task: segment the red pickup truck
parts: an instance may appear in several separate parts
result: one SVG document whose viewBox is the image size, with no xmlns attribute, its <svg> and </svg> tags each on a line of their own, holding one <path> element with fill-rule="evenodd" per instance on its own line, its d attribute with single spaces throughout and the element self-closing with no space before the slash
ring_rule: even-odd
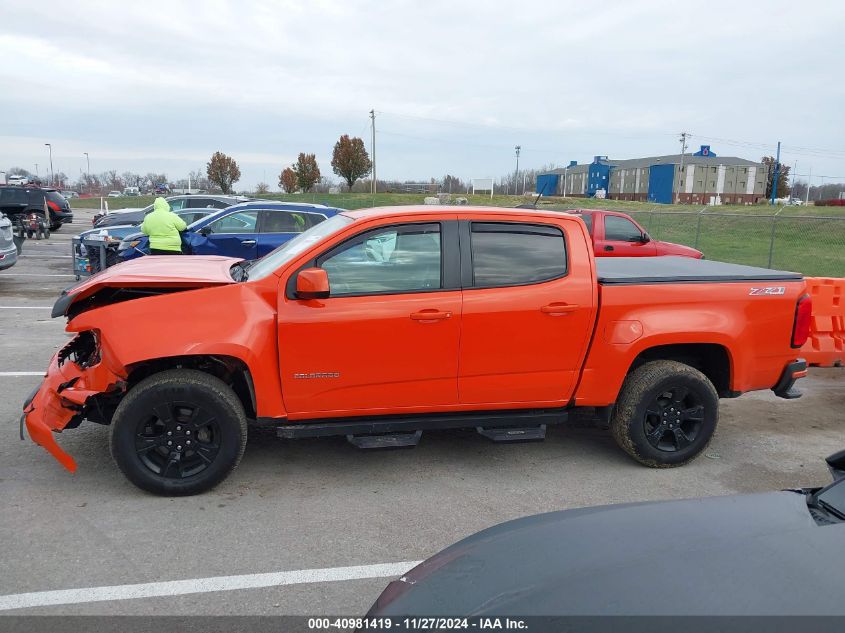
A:
<svg viewBox="0 0 845 633">
<path fill-rule="evenodd" d="M 582 218 L 587 226 L 593 243 L 595 257 L 636 257 L 677 256 L 701 259 L 703 254 L 696 249 L 683 245 L 655 240 L 628 214 L 606 210 L 592 209 L 580 209 L 568 211 Z"/>
<path fill-rule="evenodd" d="M 56 442 L 56 434 L 87 421 L 110 425 L 112 457 L 130 481 L 146 490 L 165 495 L 194 494 L 214 486 L 231 472 L 244 453 L 248 422 L 273 427 L 282 438 L 342 435 L 360 447 L 414 445 L 424 430 L 469 427 L 496 441 L 542 439 L 547 427 L 575 414 L 594 416 L 610 428 L 619 445 L 635 459 L 651 467 L 679 466 L 703 452 L 717 426 L 719 398 L 765 388 L 787 399 L 800 395 L 792 386 L 807 370 L 797 353 L 807 337 L 811 306 L 800 274 L 677 257 L 595 259 L 585 223 L 577 216 L 552 212 L 481 208 L 396 207 L 344 212 L 308 230 L 261 259 L 250 262 L 221 257 L 149 257 L 114 266 L 68 289 L 55 303 L 53 317 L 67 316 L 67 330 L 77 335 L 53 357 L 43 382 L 25 402 L 22 420 L 32 438 L 72 471 L 77 464 Z"/>
</svg>

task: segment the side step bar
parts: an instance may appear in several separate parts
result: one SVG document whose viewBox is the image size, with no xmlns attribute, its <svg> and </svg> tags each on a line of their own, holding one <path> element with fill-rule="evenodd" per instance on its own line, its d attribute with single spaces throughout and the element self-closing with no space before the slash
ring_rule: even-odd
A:
<svg viewBox="0 0 845 633">
<path fill-rule="evenodd" d="M 415 432 L 409 433 L 389 433 L 377 435 L 347 435 L 347 440 L 356 447 L 364 449 L 391 448 L 405 448 L 414 447 L 419 443 L 422 433 L 421 429 Z"/>
<path fill-rule="evenodd" d="M 488 428 L 477 426 L 477 432 L 481 435 L 497 443 L 504 442 L 514 443 L 519 442 L 541 441 L 545 439 L 546 431 L 546 424 L 542 424 L 538 426 L 520 428 L 514 427 Z"/>
<path fill-rule="evenodd" d="M 419 431 L 464 428 L 484 429 L 482 434 L 493 439 L 488 433 L 493 429 L 502 429 L 506 431 L 518 431 L 510 436 L 516 440 L 543 439 L 537 435 L 540 426 L 544 435 L 546 425 L 565 423 L 568 418 L 568 410 L 564 408 L 553 409 L 483 412 L 448 414 L 427 414 L 408 416 L 388 416 L 353 418 L 341 418 L 291 424 L 283 424 L 276 427 L 278 437 L 286 439 L 325 437 L 332 436 L 375 436 L 387 434 L 414 434 Z M 536 435 L 530 437 L 530 432 Z"/>
</svg>

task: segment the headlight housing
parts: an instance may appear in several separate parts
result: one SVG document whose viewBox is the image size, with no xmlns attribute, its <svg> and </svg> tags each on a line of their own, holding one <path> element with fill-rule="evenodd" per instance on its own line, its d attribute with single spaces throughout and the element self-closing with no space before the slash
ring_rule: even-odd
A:
<svg viewBox="0 0 845 633">
<path fill-rule="evenodd" d="M 121 241 L 118 247 L 119 252 L 136 248 L 141 242 L 141 240 L 138 239 L 129 241 L 125 240 Z"/>
</svg>

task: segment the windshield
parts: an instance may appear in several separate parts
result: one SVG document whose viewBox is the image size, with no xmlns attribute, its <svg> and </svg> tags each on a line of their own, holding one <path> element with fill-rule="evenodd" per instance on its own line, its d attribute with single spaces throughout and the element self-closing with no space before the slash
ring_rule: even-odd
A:
<svg viewBox="0 0 845 633">
<path fill-rule="evenodd" d="M 283 244 L 260 259 L 249 269 L 249 279 L 251 280 L 263 278 L 270 274 L 314 244 L 335 233 L 355 221 L 347 216 L 337 215 L 316 225 Z"/>
<path fill-rule="evenodd" d="M 835 513 L 841 518 L 845 518 L 845 478 L 832 484 L 815 494 L 815 501 L 820 504 L 826 509 Z"/>
</svg>

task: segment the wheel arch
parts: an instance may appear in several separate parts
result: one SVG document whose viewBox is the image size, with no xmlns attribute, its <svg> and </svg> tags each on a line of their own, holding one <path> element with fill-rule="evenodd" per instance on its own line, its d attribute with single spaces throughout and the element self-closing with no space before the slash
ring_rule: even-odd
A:
<svg viewBox="0 0 845 633">
<path fill-rule="evenodd" d="M 720 397 L 731 397 L 736 395 L 731 389 L 732 367 L 732 360 L 728 347 L 715 343 L 677 343 L 653 346 L 641 351 L 633 360 L 626 373 L 626 377 L 642 365 L 648 362 L 658 360 L 670 360 L 679 362 L 692 367 L 700 371 L 711 381 Z"/>
<path fill-rule="evenodd" d="M 242 359 L 233 356 L 217 354 L 199 354 L 195 355 L 182 355 L 152 359 L 138 362 L 128 367 L 127 388 L 130 389 L 142 380 L 150 376 L 167 370 L 184 368 L 197 370 L 217 377 L 230 386 L 242 404 L 247 418 L 253 421 L 257 416 L 257 401 L 254 382 L 250 368 Z"/>
</svg>

